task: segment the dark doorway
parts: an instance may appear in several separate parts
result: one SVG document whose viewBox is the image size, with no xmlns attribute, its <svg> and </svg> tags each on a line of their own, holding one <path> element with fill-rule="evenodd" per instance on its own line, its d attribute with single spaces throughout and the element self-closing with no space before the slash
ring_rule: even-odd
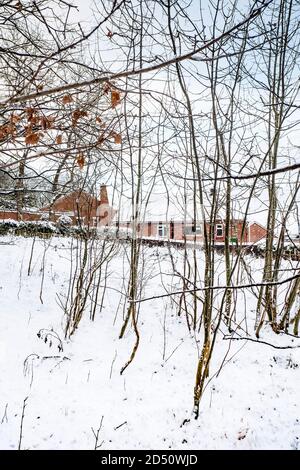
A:
<svg viewBox="0 0 300 470">
<path fill-rule="evenodd" d="M 174 223 L 172 220 L 170 223 L 170 239 L 174 239 Z"/>
</svg>

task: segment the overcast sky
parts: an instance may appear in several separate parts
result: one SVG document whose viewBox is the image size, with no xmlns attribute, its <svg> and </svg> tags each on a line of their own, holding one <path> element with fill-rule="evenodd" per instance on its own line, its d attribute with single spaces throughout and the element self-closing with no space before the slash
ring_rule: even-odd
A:
<svg viewBox="0 0 300 470">
<path fill-rule="evenodd" d="M 93 2 L 92 0 L 72 0 L 71 3 L 79 8 L 79 12 L 74 13 L 76 12 L 74 10 L 73 15 L 77 22 L 78 21 L 93 24 L 94 19 L 93 18 L 92 8 Z"/>
</svg>

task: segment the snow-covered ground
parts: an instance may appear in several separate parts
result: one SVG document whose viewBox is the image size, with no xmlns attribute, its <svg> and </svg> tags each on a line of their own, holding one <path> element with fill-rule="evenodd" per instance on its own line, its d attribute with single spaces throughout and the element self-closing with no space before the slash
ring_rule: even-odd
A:
<svg viewBox="0 0 300 470">
<path fill-rule="evenodd" d="M 0 289 L 1 303 L 0 326 L 0 449 L 17 449 L 19 444 L 23 402 L 28 396 L 24 414 L 21 449 L 94 449 L 95 435 L 102 421 L 98 442 L 101 449 L 295 449 L 299 446 L 300 432 L 299 394 L 300 390 L 300 349 L 275 349 L 267 345 L 250 342 L 223 340 L 221 335 L 216 348 L 198 420 L 194 420 L 192 413 L 194 384 L 199 345 L 188 331 L 184 317 L 178 317 L 169 298 L 158 299 L 142 303 L 139 315 L 140 344 L 135 359 L 122 376 L 119 371 L 129 358 L 135 339 L 133 329 L 129 327 L 124 338 L 119 340 L 123 317 L 123 297 L 118 291 L 125 291 L 127 265 L 123 266 L 123 246 L 119 255 L 113 258 L 108 267 L 109 280 L 102 311 L 97 311 L 95 321 L 91 322 L 87 313 L 71 340 L 64 340 L 63 328 L 65 321 L 61 306 L 69 281 L 71 239 L 36 240 L 29 275 L 28 268 L 33 240 L 19 237 L 1 237 L 0 242 Z M 147 297 L 164 293 L 161 281 L 168 288 L 171 269 L 166 249 L 144 247 L 148 280 L 142 295 Z M 300 345 L 300 339 L 275 335 L 266 326 L 261 339 L 280 345 Z M 53 337 L 44 342 L 45 329 L 54 330 L 63 341 L 63 351 L 58 350 L 58 341 Z M 249 316 L 253 315 L 250 310 L 251 298 L 247 304 Z M 42 328 L 41 337 L 36 336 Z M 241 301 L 238 308 L 245 306 Z"/>
</svg>

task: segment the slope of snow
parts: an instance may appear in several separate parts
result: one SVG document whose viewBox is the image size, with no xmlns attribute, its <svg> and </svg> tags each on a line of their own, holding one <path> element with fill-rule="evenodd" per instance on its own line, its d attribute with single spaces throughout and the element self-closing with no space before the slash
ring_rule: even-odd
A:
<svg viewBox="0 0 300 470">
<path fill-rule="evenodd" d="M 27 396 L 21 445 L 21 449 L 94 449 L 95 439 L 92 427 L 96 433 L 102 419 L 98 443 L 101 449 L 297 449 L 300 438 L 299 396 L 300 386 L 300 349 L 277 350 L 266 345 L 240 341 L 224 341 L 220 335 L 211 367 L 210 376 L 200 408 L 200 415 L 197 421 L 192 416 L 193 392 L 199 344 L 188 331 L 184 317 L 177 317 L 170 298 L 158 299 L 142 303 L 139 315 L 140 344 L 135 359 L 122 376 L 119 371 L 129 358 L 136 337 L 130 325 L 123 339 L 118 339 L 123 317 L 123 297 L 117 290 L 125 290 L 127 264 L 123 265 L 123 252 L 114 258 L 108 266 L 109 280 L 102 311 L 98 309 L 95 321 L 91 323 L 87 313 L 71 340 L 64 341 L 64 317 L 60 302 L 66 292 L 69 276 L 71 239 L 35 240 L 30 275 L 28 269 L 33 239 L 1 237 L 0 287 L 1 303 L 0 328 L 0 449 L 18 449 L 23 402 Z M 148 282 L 144 287 L 143 296 L 147 297 L 165 292 L 161 284 L 169 286 L 171 269 L 165 249 L 144 248 L 147 267 Z M 282 345 L 300 345 L 300 340 L 274 335 L 266 328 L 263 333 L 263 340 Z M 52 347 L 36 334 L 42 329 L 53 329 L 63 341 L 63 352 L 57 349 L 58 342 L 52 337 Z M 159 274 L 160 267 L 164 273 L 161 278 Z M 218 372 L 225 358 L 224 367 Z M 41 267 L 44 262 L 45 276 Z"/>
</svg>

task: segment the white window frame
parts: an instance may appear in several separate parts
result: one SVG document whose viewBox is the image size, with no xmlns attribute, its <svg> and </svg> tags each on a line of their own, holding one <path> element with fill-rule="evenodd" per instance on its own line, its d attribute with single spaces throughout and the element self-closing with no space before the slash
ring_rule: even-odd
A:
<svg viewBox="0 0 300 470">
<path fill-rule="evenodd" d="M 167 236 L 167 225 L 164 223 L 159 223 L 157 226 L 157 236 L 160 238 L 166 238 Z M 159 233 L 161 232 L 162 234 Z"/>
<path fill-rule="evenodd" d="M 224 234 L 224 231 L 223 224 L 216 224 L 216 229 L 215 234 L 216 238 L 223 238 Z M 218 230 L 221 230 L 221 235 L 218 234 Z"/>
<path fill-rule="evenodd" d="M 195 229 L 195 231 L 194 231 L 191 229 L 195 226 L 191 223 L 186 223 L 184 227 L 184 231 L 185 235 L 189 236 L 194 235 L 201 235 L 202 231 L 201 228 L 201 224 L 196 224 Z"/>
</svg>

